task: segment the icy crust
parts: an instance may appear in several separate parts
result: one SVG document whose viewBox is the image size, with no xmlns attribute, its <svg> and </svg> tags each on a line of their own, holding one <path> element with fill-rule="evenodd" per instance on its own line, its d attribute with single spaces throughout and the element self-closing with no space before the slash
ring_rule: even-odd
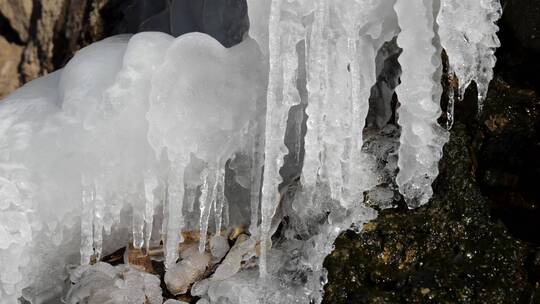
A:
<svg viewBox="0 0 540 304">
<path fill-rule="evenodd" d="M 501 45 L 497 35 L 498 28 L 496 24 L 502 13 L 502 8 L 499 0 L 441 0 L 437 21 L 441 43 L 449 58 L 450 69 L 449 74 L 454 74 L 459 82 L 459 96 L 463 97 L 465 90 L 473 80 L 476 84 L 478 91 L 478 111 L 482 110 L 483 102 L 487 95 L 489 84 L 493 76 L 493 70 L 496 61 L 495 50 Z"/>
</svg>

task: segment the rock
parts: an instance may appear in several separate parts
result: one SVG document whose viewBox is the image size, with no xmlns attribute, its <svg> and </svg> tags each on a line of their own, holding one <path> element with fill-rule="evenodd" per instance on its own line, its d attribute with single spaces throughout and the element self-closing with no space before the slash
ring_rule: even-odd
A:
<svg viewBox="0 0 540 304">
<path fill-rule="evenodd" d="M 328 270 L 328 283 L 325 288 L 325 303 L 478 303 L 518 303 L 530 297 L 534 289 L 533 284 L 528 279 L 525 246 L 511 236 L 502 224 L 495 222 L 490 218 L 488 201 L 483 197 L 471 171 L 473 163 L 469 149 L 472 141 L 465 126 L 459 122 L 453 128 L 450 142 L 444 147 L 444 156 L 440 165 L 442 171 L 434 186 L 435 194 L 428 205 L 415 210 L 397 209 L 382 211 L 377 219 L 371 222 L 361 235 L 350 232 L 342 234 L 335 243 L 336 249 L 325 261 L 325 266 Z"/>
<path fill-rule="evenodd" d="M 501 48 L 496 52 L 497 60 L 496 73 L 504 77 L 506 80 L 516 84 L 525 84 L 540 87 L 540 60 L 538 60 L 540 53 L 540 2 L 532 0 L 505 0 L 500 2 L 503 4 L 503 14 L 501 19 L 498 24 L 500 25 L 499 37 L 501 41 Z"/>
<path fill-rule="evenodd" d="M 540 235 L 536 232 L 540 231 L 540 191 L 538 191 L 538 176 L 540 176 L 540 121 L 540 97 L 534 90 L 514 85 L 510 85 L 499 78 L 492 82 L 484 110 L 480 118 L 480 125 L 477 133 L 478 165 L 477 179 L 482 190 L 490 199 L 492 212 L 494 216 L 504 222 L 513 236 L 525 241 L 540 244 Z"/>
<path fill-rule="evenodd" d="M 109 36 L 112 28 L 120 21 L 113 18 L 115 14 L 109 14 L 108 8 L 112 6 L 113 0 L 86 0 L 80 1 L 58 0 L 41 1 L 21 0 L 5 0 L 0 2 L 0 33 L 1 43 L 0 58 L 2 66 L 0 73 L 0 97 L 4 96 L 21 85 L 38 77 L 60 68 L 70 59 L 77 50 L 86 45 Z M 6 47 L 6 41 L 10 46 Z"/>
<path fill-rule="evenodd" d="M 18 73 L 18 67 L 21 59 L 22 51 L 22 47 L 18 45 L 8 42 L 4 37 L 0 36 L 0 98 L 4 97 L 10 92 L 14 90 L 19 87 L 20 83 Z"/>
<path fill-rule="evenodd" d="M 32 0 L 4 0 L 0 2 L 0 20 L 3 19 L 9 24 L 2 25 L 2 35 L 5 35 L 5 31 L 7 31 L 7 27 L 11 28 L 16 37 L 12 37 L 13 40 L 17 40 L 19 42 L 26 41 L 29 35 L 29 31 L 33 6 Z M 1 20 L 0 24 L 2 24 Z"/>
</svg>

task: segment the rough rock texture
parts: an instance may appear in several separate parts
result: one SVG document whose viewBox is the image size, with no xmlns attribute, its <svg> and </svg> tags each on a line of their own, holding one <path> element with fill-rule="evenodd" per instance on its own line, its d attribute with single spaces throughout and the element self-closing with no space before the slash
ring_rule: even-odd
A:
<svg viewBox="0 0 540 304">
<path fill-rule="evenodd" d="M 508 228 L 511 234 L 525 241 L 540 245 L 540 192 L 538 186 L 538 179 L 540 172 L 540 97 L 537 92 L 529 88 L 511 85 L 500 79 L 496 79 L 491 85 L 490 100 L 480 118 L 480 123 L 476 137 L 478 168 L 476 177 L 483 192 L 490 200 L 493 217 L 502 221 Z"/>
</svg>

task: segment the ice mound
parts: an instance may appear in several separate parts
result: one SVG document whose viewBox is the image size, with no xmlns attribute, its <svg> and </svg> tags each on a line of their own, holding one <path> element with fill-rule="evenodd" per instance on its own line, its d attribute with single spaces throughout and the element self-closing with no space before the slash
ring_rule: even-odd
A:
<svg viewBox="0 0 540 304">
<path fill-rule="evenodd" d="M 163 205 L 164 193 L 169 189 L 166 213 L 173 216 L 158 217 L 165 225 L 164 233 L 170 230 L 169 244 L 179 235 L 182 203 L 173 189 L 183 185 L 184 171 L 194 155 L 203 162 L 210 189 L 203 207 L 201 220 L 208 222 L 209 210 L 217 195 L 225 205 L 222 193 L 224 162 L 240 148 L 249 120 L 253 118 L 264 78 L 258 46 L 250 38 L 232 49 L 226 49 L 208 35 L 195 33 L 185 35 L 177 39 L 162 33 L 142 33 L 137 35 L 113 37 L 84 48 L 62 70 L 32 82 L 5 99 L 0 106 L 1 126 L 0 192 L 2 225 L 0 231 L 2 246 L 0 253 L 2 302 L 11 303 L 19 297 L 23 288 L 29 301 L 44 296 L 51 285 L 62 286 L 66 265 L 80 262 L 86 264 L 107 252 L 124 246 L 131 237 L 135 247 L 149 246 L 154 225 L 153 220 L 158 205 Z"/>
<path fill-rule="evenodd" d="M 460 92 L 472 81 L 476 81 L 482 98 L 491 78 L 497 27 L 493 24 L 501 13 L 498 1 L 323 0 L 249 0 L 250 36 L 228 50 L 206 34 L 193 33 L 174 38 L 166 34 L 151 32 L 109 38 L 82 49 L 63 69 L 28 84 L 0 102 L 0 303 L 16 303 L 21 296 L 34 304 L 58 300 L 61 294 L 71 304 L 90 300 L 108 303 L 162 302 L 157 279 L 125 265 L 115 267 L 99 262 L 100 257 L 128 244 L 141 252 L 157 245 L 164 248 L 165 282 L 174 294 L 187 292 L 200 297 L 199 303 L 320 303 L 326 275 L 323 263 L 339 233 L 350 228 L 361 231 L 363 224 L 377 216 L 377 210 L 393 207 L 401 194 L 411 209 L 427 203 L 432 194 L 431 184 L 438 174 L 438 163 L 449 132 L 439 126 L 442 69 L 441 52 L 446 48 L 452 69 L 460 81 Z M 229 243 L 225 237 L 234 225 L 249 225 Z M 66 265 L 81 265 L 68 277 Z M 198 234 L 195 242 L 184 237 Z M 399 102 L 395 111 L 394 94 Z"/>
</svg>

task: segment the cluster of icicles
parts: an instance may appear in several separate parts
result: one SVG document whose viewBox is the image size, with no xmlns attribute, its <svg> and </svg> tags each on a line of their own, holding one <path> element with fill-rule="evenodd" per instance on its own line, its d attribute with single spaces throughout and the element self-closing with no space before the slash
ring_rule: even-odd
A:
<svg viewBox="0 0 540 304">
<path fill-rule="evenodd" d="M 362 206 L 363 194 L 378 184 L 374 156 L 363 151 L 363 131 L 368 114 L 370 93 L 377 80 L 377 53 L 384 43 L 397 36 L 397 43 L 403 50 L 398 60 L 402 70 L 401 83 L 396 90 L 400 105 L 396 113 L 401 131 L 396 182 L 411 209 L 427 202 L 432 194 L 431 184 L 439 172 L 436 168 L 449 132 L 439 126 L 443 47 L 449 57 L 450 73 L 459 79 L 459 96 L 473 80 L 477 83 L 480 105 L 485 97 L 495 61 L 494 52 L 498 45 L 496 21 L 502 12 L 498 0 L 248 0 L 251 29 L 243 43 L 228 49 L 204 34 L 189 34 L 176 38 L 156 32 L 110 38 L 81 50 L 63 70 L 34 81 L 4 100 L 0 106 L 0 303 L 15 303 L 24 289 L 28 300 L 62 280 L 63 264 L 71 261 L 73 244 L 80 248 L 80 263 L 87 264 L 131 238 L 134 248 L 148 247 L 163 240 L 166 268 L 178 261 L 178 244 L 183 241 L 181 231 L 200 230 L 200 251 L 204 251 L 211 216 L 215 219 L 214 232 L 218 235 L 234 215 L 238 223 L 247 223 L 252 240 L 260 243 L 259 274 L 263 277 L 273 276 L 266 266 L 278 208 L 283 199 L 280 170 L 289 151 L 284 143 L 288 124 L 306 125 L 306 131 L 294 135 L 302 165 L 298 175 L 301 185 L 291 203 L 291 211 L 313 218 L 330 211 L 324 227 L 311 236 L 311 249 L 321 249 L 304 263 L 318 271 L 339 232 L 360 221 L 365 214 L 353 212 Z M 226 190 L 226 166 L 235 171 L 235 182 L 250 191 L 248 206 L 241 206 Z M 305 111 L 291 118 L 291 107 L 305 105 Z M 310 300 L 320 301 L 320 288 L 306 288 L 318 295 L 307 295 Z M 243 208 L 248 210 L 248 218 L 241 218 Z M 132 209 L 126 224 L 126 206 Z M 447 115 L 453 117 L 451 103 Z"/>
</svg>

